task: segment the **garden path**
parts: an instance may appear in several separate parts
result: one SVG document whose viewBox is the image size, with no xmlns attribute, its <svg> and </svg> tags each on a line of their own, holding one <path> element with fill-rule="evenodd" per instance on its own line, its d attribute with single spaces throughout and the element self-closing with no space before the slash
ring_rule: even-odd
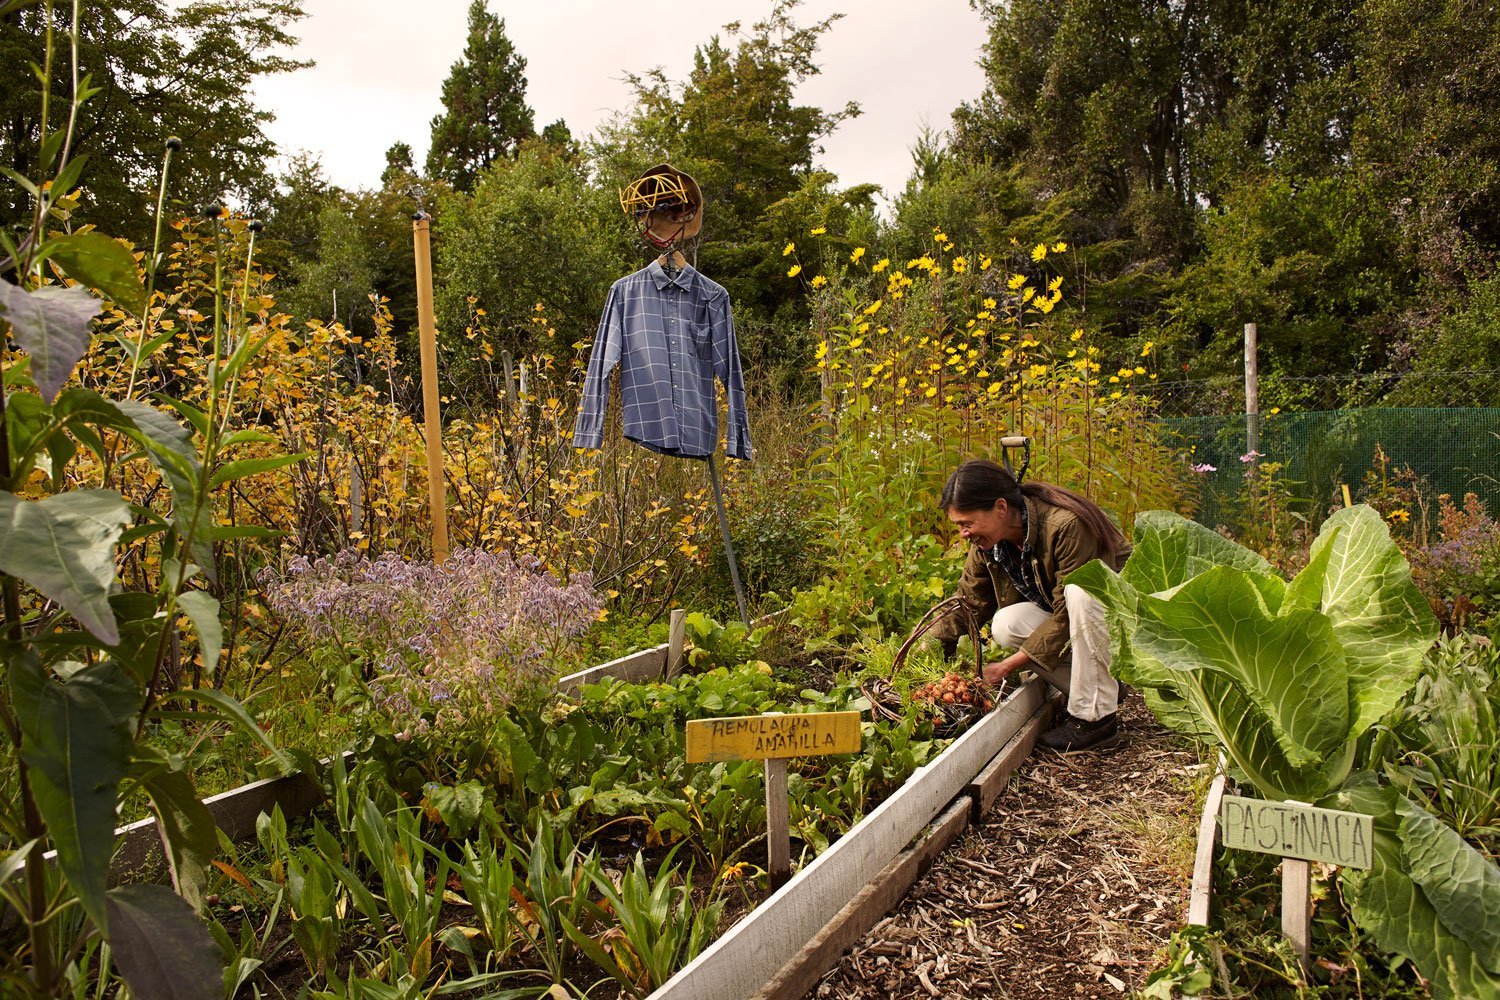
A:
<svg viewBox="0 0 1500 1000">
<path fill-rule="evenodd" d="M 878 923 L 807 996 L 819 1000 L 903 1000 L 907 998 L 1043 998 L 1118 997 L 1139 989 L 1155 964 L 1153 956 L 1185 916 L 1195 838 L 1194 786 L 1203 768 L 1194 749 L 1156 723 L 1136 693 L 1121 707 L 1127 738 L 1112 750 L 1066 757 L 1039 750 L 1033 753 L 985 819 L 940 856 L 933 868 L 914 885 L 898 908 Z"/>
</svg>

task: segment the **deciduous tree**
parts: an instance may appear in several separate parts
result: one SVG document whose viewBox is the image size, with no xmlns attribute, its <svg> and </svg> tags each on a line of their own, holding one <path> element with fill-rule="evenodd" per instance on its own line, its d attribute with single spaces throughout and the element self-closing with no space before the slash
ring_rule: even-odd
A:
<svg viewBox="0 0 1500 1000">
<path fill-rule="evenodd" d="M 140 239 L 149 233 L 156 174 L 168 136 L 180 136 L 184 145 L 174 158 L 172 194 L 187 205 L 233 198 L 258 204 L 268 193 L 267 159 L 273 151 L 262 129 L 272 116 L 254 105 L 250 89 L 257 78 L 306 66 L 282 53 L 296 41 L 289 31 L 303 15 L 300 0 L 248 0 L 172 3 L 162 0 L 124 0 L 108 4 L 80 4 L 79 61 L 96 94 L 82 107 L 74 131 L 72 152 L 89 157 L 83 216 L 106 231 Z M 41 128 L 40 90 L 30 65 L 46 66 L 46 21 L 50 15 L 61 32 L 72 18 L 72 6 L 61 4 L 27 6 L 0 17 L 0 164 L 24 175 L 33 170 Z M 0 204 L 0 225 L 13 226 L 29 216 L 29 206 L 21 189 L 9 187 Z M 72 93 L 70 61 L 59 51 L 52 62 L 52 94 Z M 66 101 L 53 101 L 52 129 L 60 124 L 55 116 Z"/>
</svg>

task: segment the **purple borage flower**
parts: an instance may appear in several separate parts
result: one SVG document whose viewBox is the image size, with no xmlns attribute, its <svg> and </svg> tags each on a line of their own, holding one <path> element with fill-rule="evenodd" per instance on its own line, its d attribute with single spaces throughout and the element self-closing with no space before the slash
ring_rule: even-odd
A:
<svg viewBox="0 0 1500 1000">
<path fill-rule="evenodd" d="M 536 559 L 518 560 L 509 553 L 458 548 L 444 564 L 404 560 L 390 552 L 370 561 L 353 549 L 313 561 L 300 556 L 291 560 L 283 577 L 264 571 L 259 582 L 274 613 L 305 628 L 311 637 L 336 643 L 380 674 L 371 691 L 395 723 L 411 722 L 405 733 L 424 731 L 423 706 L 435 710 L 438 725 L 501 709 L 524 691 L 552 681 L 568 644 L 596 621 L 603 604 L 588 573 L 576 574 L 566 585 L 542 569 Z"/>
</svg>

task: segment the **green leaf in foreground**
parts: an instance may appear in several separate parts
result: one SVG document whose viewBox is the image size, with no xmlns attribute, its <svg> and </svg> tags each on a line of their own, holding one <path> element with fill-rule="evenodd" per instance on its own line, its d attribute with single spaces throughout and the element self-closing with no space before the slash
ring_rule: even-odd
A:
<svg viewBox="0 0 1500 1000">
<path fill-rule="evenodd" d="M 1395 708 L 1421 672 L 1424 655 L 1438 636 L 1438 624 L 1428 604 L 1412 581 L 1410 567 L 1380 515 L 1371 507 L 1362 505 L 1338 511 L 1326 521 L 1311 549 L 1309 564 L 1288 586 L 1288 602 L 1320 610 L 1330 621 L 1344 653 L 1356 716 L 1352 727 L 1360 733 Z"/>
<path fill-rule="evenodd" d="M 178 594 L 178 603 L 192 622 L 199 641 L 204 670 L 210 674 L 216 669 L 223 644 L 223 628 L 220 619 L 220 603 L 206 591 L 188 590 Z"/>
<path fill-rule="evenodd" d="M 1445 925 L 1466 942 L 1473 950 L 1478 961 L 1489 970 L 1500 972 L 1500 869 L 1475 850 L 1453 828 L 1398 794 L 1396 802 L 1405 871 L 1419 885 Z"/>
<path fill-rule="evenodd" d="M 1136 591 L 1147 594 L 1161 594 L 1173 589 L 1214 566 L 1226 566 L 1257 574 L 1270 574 L 1271 566 L 1264 558 L 1198 523 L 1168 511 L 1146 511 L 1137 516 L 1134 527 L 1134 548 L 1121 575 Z"/>
<path fill-rule="evenodd" d="M 1464 1000 L 1500 996 L 1500 975 L 1485 968 L 1472 948 L 1446 925 L 1419 885 L 1401 871 L 1399 849 L 1380 849 L 1381 842 L 1391 839 L 1377 834 L 1376 866 L 1367 871 L 1345 870 L 1341 880 L 1357 924 L 1368 931 L 1382 949 L 1408 957 L 1431 983 L 1434 996 L 1442 1000 Z"/>
<path fill-rule="evenodd" d="M 32 655 L 14 657 L 10 666 L 11 695 L 23 736 L 22 757 L 27 766 L 34 799 L 56 848 L 59 865 L 89 916 L 108 934 L 104 896 L 114 836 L 117 785 L 127 772 L 133 742 L 131 724 L 141 702 L 141 691 L 113 661 L 104 660 L 76 671 L 65 684 L 52 679 Z"/>
<path fill-rule="evenodd" d="M 1189 580 L 1170 599 L 1142 598 L 1135 642 L 1173 671 L 1213 670 L 1232 681 L 1273 724 L 1275 736 L 1290 760 L 1299 767 L 1316 761 L 1341 746 L 1349 730 L 1349 694 L 1343 654 L 1327 618 L 1316 611 L 1298 610 L 1273 616 L 1260 600 L 1260 594 L 1247 573 L 1227 567 L 1215 567 Z"/>
<path fill-rule="evenodd" d="M 1374 817 L 1376 836 L 1373 868 L 1366 870 L 1343 869 L 1340 884 L 1354 919 L 1382 950 L 1408 957 L 1431 983 L 1434 997 L 1457 1000 L 1500 996 L 1500 970 L 1494 967 L 1495 920 L 1491 916 L 1495 906 L 1496 867 L 1439 821 L 1389 786 L 1379 786 L 1377 776 L 1363 771 L 1320 805 L 1363 812 Z"/>
<path fill-rule="evenodd" d="M 1153 511 L 1137 519 L 1138 548 L 1118 575 L 1096 560 L 1068 577 L 1106 606 L 1120 664 L 1119 675 L 1143 688 L 1163 722 L 1185 732 L 1214 732 L 1241 770 L 1266 798 L 1316 799 L 1337 787 L 1349 774 L 1359 737 L 1404 696 L 1420 670 L 1422 653 L 1436 636 L 1435 622 L 1411 584 L 1409 569 L 1378 514 L 1368 508 L 1351 508 L 1329 519 L 1315 544 L 1309 566 L 1289 585 L 1255 555 L 1176 515 Z"/>
<path fill-rule="evenodd" d="M 145 304 L 145 290 L 131 252 L 117 240 L 96 232 L 67 235 L 50 243 L 49 259 L 58 265 L 68 276 L 81 284 L 98 290 L 111 301 L 132 312 L 139 312 Z"/>
<path fill-rule="evenodd" d="M 77 364 L 87 351 L 91 341 L 91 322 L 103 304 L 81 287 L 46 286 L 30 292 L 0 279 L 0 320 L 10 321 L 15 342 L 32 357 L 32 378 L 47 401 L 55 399 Z"/>
<path fill-rule="evenodd" d="M 24 581 L 69 611 L 83 627 L 110 646 L 119 642 L 118 628 L 107 598 L 115 578 L 114 548 L 131 515 L 128 506 L 116 492 L 101 490 L 76 490 L 33 501 L 0 491 L 0 570 Z"/>
<path fill-rule="evenodd" d="M 165 411 L 139 401 L 127 400 L 115 404 L 120 414 L 131 425 L 127 433 L 142 446 L 152 463 L 160 469 L 171 487 L 173 495 L 173 521 L 177 526 L 180 537 L 191 540 L 192 557 L 202 566 L 210 581 L 217 579 L 212 540 L 211 502 L 206 492 L 200 493 L 201 466 L 195 449 L 191 432 Z"/>
<path fill-rule="evenodd" d="M 195 910 L 201 907 L 210 865 L 218 845 L 217 827 L 210 813 L 199 798 L 188 774 L 179 761 L 156 749 L 143 744 L 135 746 L 135 756 L 130 765 L 130 774 L 146 793 L 157 816 L 169 869 L 175 889 Z"/>
<path fill-rule="evenodd" d="M 222 996 L 224 965 L 221 952 L 203 922 L 183 899 L 162 885 L 122 885 L 109 891 L 110 940 L 115 963 L 135 1000 L 205 1000 Z"/>
</svg>

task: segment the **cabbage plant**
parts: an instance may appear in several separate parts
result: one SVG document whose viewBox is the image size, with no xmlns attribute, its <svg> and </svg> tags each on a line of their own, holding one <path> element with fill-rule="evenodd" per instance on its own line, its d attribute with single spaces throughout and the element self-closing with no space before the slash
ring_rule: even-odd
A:
<svg viewBox="0 0 1500 1000">
<path fill-rule="evenodd" d="M 1424 654 L 1438 636 L 1438 625 L 1378 512 L 1365 505 L 1340 511 L 1325 522 L 1304 569 L 1288 582 L 1258 555 L 1189 520 L 1167 512 L 1145 512 L 1135 521 L 1135 552 L 1118 575 L 1096 560 L 1068 577 L 1106 605 L 1116 646 L 1113 674 L 1138 687 L 1163 724 L 1221 745 L 1236 774 L 1267 799 L 1291 800 L 1362 812 L 1375 816 L 1377 844 L 1371 871 L 1344 873 L 1342 884 L 1356 918 L 1384 949 L 1409 957 L 1442 997 L 1500 996 L 1500 872 L 1441 821 L 1356 766 L 1360 737 L 1402 701 L 1421 672 Z"/>
<path fill-rule="evenodd" d="M 1377 512 L 1363 505 L 1331 516 L 1313 546 L 1307 567 L 1287 583 L 1260 556 L 1185 518 L 1166 512 L 1144 512 L 1136 521 L 1136 549 L 1119 575 L 1094 562 L 1069 577 L 1107 606 L 1117 643 L 1115 675 L 1143 690 L 1164 724 L 1218 741 L 1236 767 L 1266 798 L 1313 801 L 1343 784 L 1354 767 L 1358 737 L 1399 703 L 1421 671 L 1424 653 L 1437 637 L 1437 621 L 1410 578 L 1410 570 Z"/>
</svg>

